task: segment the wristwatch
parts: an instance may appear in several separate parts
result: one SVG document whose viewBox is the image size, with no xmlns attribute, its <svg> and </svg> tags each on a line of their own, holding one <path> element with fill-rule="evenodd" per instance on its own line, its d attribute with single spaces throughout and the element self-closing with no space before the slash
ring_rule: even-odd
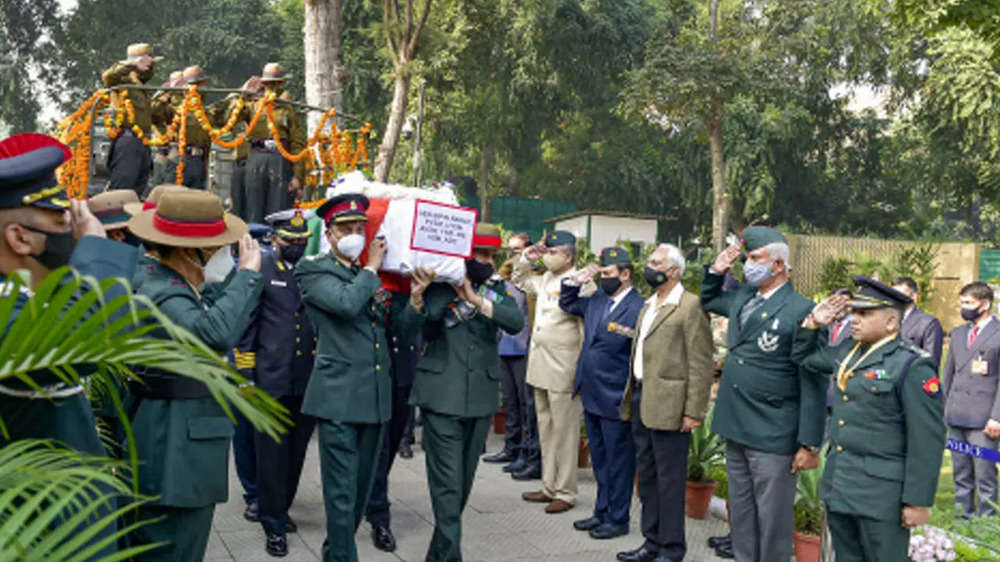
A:
<svg viewBox="0 0 1000 562">
<path fill-rule="evenodd" d="M 821 446 L 801 445 L 801 448 L 805 449 L 811 453 L 813 455 L 817 456 L 819 455 L 821 451 Z"/>
</svg>

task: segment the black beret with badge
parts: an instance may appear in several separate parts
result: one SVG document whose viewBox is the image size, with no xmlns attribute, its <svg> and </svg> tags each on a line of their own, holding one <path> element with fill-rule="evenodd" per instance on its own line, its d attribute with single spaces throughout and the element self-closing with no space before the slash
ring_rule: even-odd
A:
<svg viewBox="0 0 1000 562">
<path fill-rule="evenodd" d="M 569 245 L 576 245 L 576 238 L 572 233 L 565 231 L 558 230 L 550 233 L 545 237 L 545 247 L 555 247 Z"/>
<path fill-rule="evenodd" d="M 289 209 L 273 213 L 265 217 L 265 222 L 269 224 L 280 237 L 287 239 L 297 239 L 308 238 L 311 232 L 300 209 Z"/>
<path fill-rule="evenodd" d="M 33 206 L 45 209 L 64 211 L 70 207 L 70 202 L 64 190 L 59 184 L 55 172 L 58 167 L 71 158 L 72 154 L 67 146 L 52 137 L 36 133 L 22 133 L 0 141 L 0 208 L 13 208 L 23 206 Z"/>
<path fill-rule="evenodd" d="M 899 309 L 903 309 L 914 301 L 910 297 L 888 285 L 864 275 L 854 275 L 853 280 L 858 289 L 854 295 L 847 303 L 848 307 L 856 309 L 873 309 L 891 307 Z"/>
</svg>

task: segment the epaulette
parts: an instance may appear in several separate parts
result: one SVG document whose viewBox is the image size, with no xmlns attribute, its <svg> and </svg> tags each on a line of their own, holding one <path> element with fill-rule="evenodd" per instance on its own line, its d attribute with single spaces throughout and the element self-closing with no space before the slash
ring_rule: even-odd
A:
<svg viewBox="0 0 1000 562">
<path fill-rule="evenodd" d="M 903 344 L 904 348 L 918 355 L 923 358 L 929 358 L 933 356 L 930 353 L 923 349 L 912 344 L 907 342 Z"/>
</svg>

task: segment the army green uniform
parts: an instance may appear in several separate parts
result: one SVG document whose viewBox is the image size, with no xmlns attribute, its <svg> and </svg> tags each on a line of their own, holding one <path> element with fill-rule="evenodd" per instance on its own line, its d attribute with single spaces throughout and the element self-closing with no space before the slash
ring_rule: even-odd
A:
<svg viewBox="0 0 1000 562">
<path fill-rule="evenodd" d="M 910 533 L 900 522 L 903 505 L 933 506 L 945 439 L 943 409 L 935 363 L 929 353 L 901 341 L 897 337 L 868 355 L 847 376 L 844 390 L 834 380 L 830 445 L 820 491 L 828 510 L 828 521 L 838 562 L 906 562 Z M 830 378 L 854 346 L 849 344 L 828 348 L 820 330 L 803 330 L 795 337 L 795 353 L 806 368 Z M 871 346 L 862 344 L 850 359 L 850 366 L 862 358 Z"/>
<path fill-rule="evenodd" d="M 312 321 L 318 338 L 315 363 L 303 400 L 302 412 L 317 418 L 324 502 L 327 524 L 327 536 L 323 549 L 323 560 L 328 561 L 358 561 L 354 536 L 363 517 L 372 486 L 385 425 L 391 416 L 391 396 L 390 359 L 385 327 L 386 305 L 375 297 L 382 282 L 373 271 L 348 264 L 327 253 L 308 257 L 299 262 L 294 271 L 308 315 Z"/>
<path fill-rule="evenodd" d="M 141 373 L 144 385 L 131 385 L 129 404 L 139 463 L 138 479 L 141 493 L 159 497 L 138 510 L 139 519 L 164 518 L 156 523 L 138 528 L 132 535 L 133 544 L 146 544 L 163 541 L 171 544 L 142 555 L 142 560 L 202 560 L 207 546 L 215 504 L 228 501 L 228 454 L 233 425 L 218 403 L 201 383 L 160 372 Z M 234 346 L 246 326 L 263 287 L 260 272 L 238 270 L 212 301 L 195 291 L 178 272 L 154 260 L 149 260 L 138 292 L 150 298 L 168 318 L 190 331 L 216 352 L 224 353 Z"/>
<path fill-rule="evenodd" d="M 497 275 L 477 290 L 492 301 L 492 319 L 459 299 L 451 285 L 433 284 L 427 290 L 422 312 L 407 306 L 405 326 L 422 326 L 427 347 L 418 364 L 410 403 L 421 407 L 424 423 L 423 437 L 430 494 L 435 517 L 435 528 L 426 559 L 434 562 L 461 561 L 461 516 L 470 494 L 479 458 L 486 438 L 491 416 L 498 408 L 500 370 L 498 353 L 499 329 L 514 335 L 523 328 L 524 318 L 512 297 L 506 294 L 506 285 Z"/>
<path fill-rule="evenodd" d="M 141 198 L 148 186 L 152 161 L 150 150 L 132 131 L 133 124 L 138 126 L 148 139 L 154 123 L 158 125 L 169 123 L 171 117 L 169 104 L 166 97 L 161 96 L 152 101 L 146 90 L 128 90 L 127 96 L 134 110 L 134 120 L 130 122 L 126 114 L 119 134 L 114 140 L 109 157 L 110 177 L 109 190 L 120 189 L 133 189 Z M 102 73 L 102 82 L 108 87 L 131 84 L 135 84 L 131 75 L 136 69 L 132 65 L 119 62 Z M 139 76 L 141 83 L 146 81 L 153 76 L 153 69 Z M 112 94 L 114 100 L 119 100 L 126 95 L 119 90 Z"/>
<path fill-rule="evenodd" d="M 266 215 L 291 207 L 292 198 L 287 189 L 291 177 L 297 178 L 301 185 L 305 185 L 305 161 L 293 164 L 287 161 L 273 145 L 273 137 L 268 127 L 266 114 L 262 114 L 256 125 L 247 135 L 247 140 L 250 144 L 250 151 L 246 165 L 244 190 L 246 215 L 240 217 L 249 222 L 262 222 Z M 275 125 L 284 148 L 290 153 L 296 154 L 306 146 L 306 133 L 293 106 L 283 100 L 277 99 L 274 105 Z M 248 124 L 264 100 L 247 101 L 239 115 L 239 120 Z"/>
</svg>

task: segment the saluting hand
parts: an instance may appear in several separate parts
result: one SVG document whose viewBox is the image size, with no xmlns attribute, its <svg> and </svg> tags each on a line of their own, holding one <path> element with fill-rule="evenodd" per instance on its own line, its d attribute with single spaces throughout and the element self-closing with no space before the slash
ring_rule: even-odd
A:
<svg viewBox="0 0 1000 562">
<path fill-rule="evenodd" d="M 106 238 L 106 233 L 104 228 L 100 221 L 92 214 L 86 201 L 74 199 L 70 201 L 71 207 L 70 211 L 71 215 L 71 221 L 74 238 L 78 240 L 84 236 L 93 236 L 101 238 Z"/>
<path fill-rule="evenodd" d="M 742 250 L 739 245 L 733 244 L 728 247 L 721 253 L 717 257 L 711 269 L 716 273 L 721 274 L 727 273 L 737 259 L 741 256 Z"/>
<path fill-rule="evenodd" d="M 259 272 L 261 265 L 261 251 L 258 242 L 246 233 L 239 241 L 239 268 Z"/>
<path fill-rule="evenodd" d="M 544 244 L 540 242 L 529 247 L 524 250 L 523 253 L 527 261 L 532 262 L 536 261 L 541 258 L 545 250 Z"/>
<path fill-rule="evenodd" d="M 815 306 L 811 314 L 814 323 L 820 326 L 826 326 L 833 323 L 846 306 L 849 299 L 848 295 L 831 295 Z"/>
<path fill-rule="evenodd" d="M 575 274 L 572 279 L 577 285 L 583 285 L 592 280 L 600 268 L 595 264 L 590 264 Z"/>
</svg>

